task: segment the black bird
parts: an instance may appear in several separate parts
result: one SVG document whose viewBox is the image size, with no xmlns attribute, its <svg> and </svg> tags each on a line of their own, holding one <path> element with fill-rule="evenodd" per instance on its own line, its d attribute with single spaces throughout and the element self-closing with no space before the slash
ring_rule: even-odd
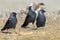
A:
<svg viewBox="0 0 60 40">
<path fill-rule="evenodd" d="M 46 18 L 44 14 L 44 12 L 47 12 L 45 10 L 41 9 L 38 11 L 38 15 L 36 20 L 36 24 L 37 28 L 40 27 L 44 27 L 45 26 Z"/>
<path fill-rule="evenodd" d="M 15 29 L 16 28 L 17 20 L 16 15 L 18 15 L 14 12 L 13 11 L 10 15 L 10 16 L 7 21 L 4 27 L 4 28 L 1 29 L 1 31 L 7 30 L 8 32 L 8 29 L 12 28 Z"/>
<path fill-rule="evenodd" d="M 30 23 L 34 24 L 36 16 L 36 14 L 34 8 L 31 6 L 28 7 L 29 12 L 28 13 L 22 26 L 20 27 L 24 28 L 28 28 L 26 26 Z"/>
</svg>

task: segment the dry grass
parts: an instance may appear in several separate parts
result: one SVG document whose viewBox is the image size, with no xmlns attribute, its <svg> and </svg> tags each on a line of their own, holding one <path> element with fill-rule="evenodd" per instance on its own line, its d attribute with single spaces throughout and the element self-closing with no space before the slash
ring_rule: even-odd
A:
<svg viewBox="0 0 60 40">
<path fill-rule="evenodd" d="M 51 20 L 54 18 L 47 18 L 46 26 L 42 29 L 43 28 L 36 29 L 38 30 L 33 30 L 32 27 L 33 28 L 30 24 L 29 27 L 31 28 L 26 29 L 24 29 L 20 27 L 22 24 L 24 20 L 23 19 L 19 19 L 17 25 L 16 30 L 14 30 L 18 33 L 13 32 L 13 30 L 8 30 L 12 33 L 11 34 L 7 33 L 2 33 L 0 30 L 0 40 L 60 40 L 60 24 L 59 26 L 60 22 L 59 24 L 60 20 L 58 17 L 56 20 Z M 0 19 L 0 21 L 0 28 L 3 28 L 4 25 L 6 21 L 7 20 L 3 21 L 2 19 L 2 24 Z"/>
</svg>

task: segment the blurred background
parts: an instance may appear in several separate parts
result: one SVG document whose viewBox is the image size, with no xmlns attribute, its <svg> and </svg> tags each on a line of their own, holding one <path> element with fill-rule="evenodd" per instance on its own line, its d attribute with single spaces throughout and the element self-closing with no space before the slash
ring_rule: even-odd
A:
<svg viewBox="0 0 60 40">
<path fill-rule="evenodd" d="M 33 2 L 37 2 L 38 3 L 42 2 L 45 3 L 45 7 L 47 11 L 48 12 L 50 12 L 47 14 L 52 14 L 50 13 L 55 12 L 59 10 L 60 10 L 60 0 L 0 0 L 0 13 L 1 17 L 9 16 L 8 15 L 8 13 L 13 11 L 20 12 L 21 9 Z"/>
</svg>

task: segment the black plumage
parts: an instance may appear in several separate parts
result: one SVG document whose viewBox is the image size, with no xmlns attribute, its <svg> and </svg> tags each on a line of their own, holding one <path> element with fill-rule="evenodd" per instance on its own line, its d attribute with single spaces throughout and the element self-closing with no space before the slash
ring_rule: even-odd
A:
<svg viewBox="0 0 60 40">
<path fill-rule="evenodd" d="M 17 22 L 16 13 L 14 12 L 13 11 L 10 15 L 10 16 L 7 21 L 5 25 L 1 30 L 2 31 L 7 30 L 11 28 L 14 28 L 15 29 Z"/>
<path fill-rule="evenodd" d="M 38 11 L 38 15 L 36 20 L 36 24 L 37 28 L 40 27 L 44 27 L 45 26 L 46 18 L 44 14 L 45 10 L 41 9 Z"/>
<path fill-rule="evenodd" d="M 27 15 L 23 24 L 21 27 L 26 28 L 26 26 L 30 23 L 34 24 L 36 16 L 36 14 L 33 7 L 31 6 L 30 5 L 28 9 L 29 11 Z"/>
</svg>

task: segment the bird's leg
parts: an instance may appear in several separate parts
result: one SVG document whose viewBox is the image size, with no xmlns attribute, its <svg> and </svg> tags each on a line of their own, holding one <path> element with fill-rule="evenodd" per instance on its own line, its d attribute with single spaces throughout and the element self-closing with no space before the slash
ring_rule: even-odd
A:
<svg viewBox="0 0 60 40">
<path fill-rule="evenodd" d="M 34 24 L 35 29 L 37 29 L 36 25 Z"/>
<path fill-rule="evenodd" d="M 37 28 L 36 25 L 36 19 L 35 22 L 32 23 L 36 31 Z"/>
<path fill-rule="evenodd" d="M 32 22 L 34 29 L 35 31 L 37 28 L 35 24 L 33 23 Z"/>
</svg>

